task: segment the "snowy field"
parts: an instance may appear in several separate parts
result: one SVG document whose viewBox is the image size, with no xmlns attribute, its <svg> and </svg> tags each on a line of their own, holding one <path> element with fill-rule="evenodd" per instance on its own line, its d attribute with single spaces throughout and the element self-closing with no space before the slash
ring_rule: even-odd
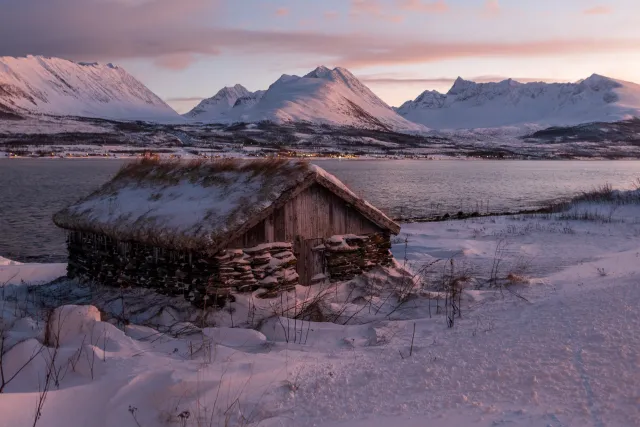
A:
<svg viewBox="0 0 640 427">
<path fill-rule="evenodd" d="M 51 313 L 42 300 L 55 294 L 61 300 L 88 301 L 82 287 L 63 280 L 42 284 L 64 274 L 64 265 L 15 264 L 0 257 L 0 274 L 3 347 L 0 404 L 0 427 L 40 426 L 47 427 L 88 426 L 120 427 L 191 426 L 451 427 L 464 426 L 589 427 L 640 426 L 640 203 L 627 200 L 623 203 L 581 203 L 557 214 L 478 218 L 456 221 L 404 225 L 393 249 L 399 269 L 373 272 L 364 278 L 329 288 L 303 288 L 273 301 L 246 296 L 207 321 L 212 327 L 199 328 L 196 319 L 175 319 L 175 312 L 166 308 L 149 317 L 114 290 L 110 303 L 99 308 L 66 306 Z M 455 284 L 462 292 L 453 320 L 446 290 Z M 303 306 L 315 320 L 333 319 L 336 323 L 297 321 Z M 128 323 L 113 313 L 133 311 Z M 400 266 L 412 271 L 412 277 L 402 276 Z"/>
</svg>

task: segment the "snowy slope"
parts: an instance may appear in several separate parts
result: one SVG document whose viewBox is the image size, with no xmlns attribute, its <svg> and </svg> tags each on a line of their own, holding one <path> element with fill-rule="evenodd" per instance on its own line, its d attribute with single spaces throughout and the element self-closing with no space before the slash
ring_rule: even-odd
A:
<svg viewBox="0 0 640 427">
<path fill-rule="evenodd" d="M 200 121 L 213 122 L 226 119 L 233 108 L 241 109 L 250 107 L 256 104 L 264 93 L 264 91 L 251 92 L 239 83 L 232 87 L 225 87 L 216 93 L 213 97 L 205 99 L 190 111 L 183 116 Z"/>
<path fill-rule="evenodd" d="M 62 59 L 37 56 L 19 57 L 0 57 L 0 111 L 8 111 L 20 114 L 45 114 L 61 116 L 78 116 L 123 120 L 178 121 L 182 118 L 161 99 L 123 69 L 112 64 L 78 63 Z"/>
<path fill-rule="evenodd" d="M 539 82 L 522 84 L 511 79 L 496 83 L 477 83 L 458 78 L 447 94 L 442 94 L 436 91 L 426 91 L 413 101 L 408 101 L 396 110 L 407 119 L 433 128 L 446 129 L 484 128 L 532 124 L 546 126 L 571 125 L 599 121 L 613 122 L 640 115 L 640 85 L 628 82 L 616 80 L 594 74 L 589 78 L 573 83 L 547 83 Z"/>
<path fill-rule="evenodd" d="M 303 77 L 284 75 L 271 85 L 253 105 L 238 105 L 210 120 L 220 122 L 257 122 L 266 120 L 277 123 L 304 122 L 337 126 L 351 126 L 360 128 L 402 131 L 420 131 L 425 129 L 421 126 L 410 122 L 401 117 L 364 85 L 346 69 L 338 68 L 331 70 L 325 67 L 319 67 Z"/>
</svg>

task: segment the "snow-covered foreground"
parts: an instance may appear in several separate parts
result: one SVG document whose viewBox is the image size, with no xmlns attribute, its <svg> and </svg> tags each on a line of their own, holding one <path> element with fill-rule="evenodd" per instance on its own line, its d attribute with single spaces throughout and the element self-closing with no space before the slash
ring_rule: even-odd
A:
<svg viewBox="0 0 640 427">
<path fill-rule="evenodd" d="M 21 295 L 30 295 L 25 285 L 5 285 L 2 322 L 13 325 L 5 333 L 5 343 L 14 347 L 2 357 L 6 380 L 33 355 L 37 355 L 0 394 L 0 426 L 31 426 L 51 359 L 55 357 L 53 376 L 38 426 L 266 426 L 379 427 L 528 426 L 640 426 L 640 286 L 640 205 L 582 204 L 560 214 L 510 217 L 491 217 L 436 223 L 406 224 L 394 252 L 398 261 L 422 273 L 417 280 L 437 283 L 446 275 L 459 277 L 465 284 L 461 315 L 449 329 L 443 310 L 446 302 L 434 299 L 439 294 L 418 290 L 393 310 L 383 293 L 345 292 L 363 284 L 344 284 L 326 295 L 320 310 L 353 313 L 347 325 L 302 322 L 280 317 L 269 318 L 252 329 L 217 327 L 179 334 L 163 333 L 145 326 L 127 325 L 122 330 L 99 320 L 101 313 L 87 308 L 65 307 L 51 316 L 48 347 L 44 347 L 44 322 L 34 315 L 29 319 Z M 237 324 L 246 314 L 238 304 L 235 314 L 227 311 L 215 320 L 224 326 L 234 314 Z M 0 262 L 1 274 L 24 267 Z M 11 280 L 19 284 L 21 272 Z"/>
</svg>

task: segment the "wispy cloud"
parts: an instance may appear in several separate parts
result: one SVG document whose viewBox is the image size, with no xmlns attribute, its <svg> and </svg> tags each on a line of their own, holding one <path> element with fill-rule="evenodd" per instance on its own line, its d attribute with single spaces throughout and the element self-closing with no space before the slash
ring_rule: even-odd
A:
<svg viewBox="0 0 640 427">
<path fill-rule="evenodd" d="M 640 39 L 548 39 L 548 40 L 517 42 L 479 42 L 457 43 L 419 41 L 399 43 L 395 40 L 380 41 L 380 45 L 375 49 L 367 48 L 363 46 L 360 50 L 350 51 L 343 55 L 339 56 L 339 62 L 349 67 L 363 67 L 381 65 L 413 64 L 460 58 L 507 57 L 520 58 L 541 56 L 623 51 L 634 51 L 640 48 Z"/>
<path fill-rule="evenodd" d="M 458 77 L 447 77 L 425 78 L 407 77 L 397 76 L 386 74 L 378 74 L 376 75 L 359 75 L 358 78 L 363 82 L 371 84 L 404 85 L 410 84 L 415 85 L 433 86 L 438 85 L 452 85 Z M 510 77 L 486 75 L 473 77 L 466 79 L 479 83 L 499 82 L 507 79 Z M 513 80 L 523 83 L 538 82 L 566 82 L 566 80 L 562 80 L 550 78 L 542 78 L 523 77 L 519 78 L 513 78 Z"/>
<path fill-rule="evenodd" d="M 205 99 L 204 97 L 171 97 L 165 99 L 165 102 L 171 102 L 175 103 L 184 102 L 199 102 Z"/>
<path fill-rule="evenodd" d="M 290 11 L 288 8 L 283 7 L 276 9 L 275 14 L 278 16 L 285 16 L 289 15 Z"/>
<path fill-rule="evenodd" d="M 350 15 L 353 17 L 358 17 L 368 15 L 378 16 L 382 16 L 384 8 L 382 2 L 379 0 L 350 0 Z"/>
<path fill-rule="evenodd" d="M 439 13 L 444 13 L 449 11 L 450 9 L 448 5 L 445 0 L 436 0 L 432 1 L 418 0 L 395 0 L 396 7 L 400 9 L 400 10 L 416 12 Z"/>
<path fill-rule="evenodd" d="M 589 15 L 605 15 L 610 14 L 613 12 L 613 8 L 606 6 L 601 5 L 599 6 L 595 6 L 584 10 L 582 14 Z"/>
<path fill-rule="evenodd" d="M 391 10 L 380 0 L 351 0 L 349 16 L 353 19 L 371 18 L 394 23 L 400 23 L 404 21 L 404 17 L 395 13 Z"/>
</svg>

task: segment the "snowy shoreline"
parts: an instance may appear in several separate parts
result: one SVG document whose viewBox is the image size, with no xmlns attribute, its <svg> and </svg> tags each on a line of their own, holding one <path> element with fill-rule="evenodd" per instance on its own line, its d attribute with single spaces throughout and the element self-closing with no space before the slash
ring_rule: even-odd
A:
<svg viewBox="0 0 640 427">
<path fill-rule="evenodd" d="M 522 157 L 506 158 L 479 156 L 465 156 L 461 154 L 448 155 L 442 154 L 430 154 L 422 156 L 409 155 L 405 156 L 362 155 L 357 157 L 306 156 L 277 156 L 281 158 L 295 160 L 322 161 L 332 160 L 349 161 L 363 161 L 380 160 L 391 161 L 404 160 L 427 161 L 539 161 L 587 161 L 591 162 L 606 161 L 640 161 L 640 157 L 609 158 L 603 157 L 580 157 L 564 158 L 552 157 L 526 158 Z M 101 160 L 134 160 L 142 158 L 142 156 L 122 155 L 78 155 L 66 156 L 67 152 L 63 152 L 62 155 L 48 156 L 9 156 L 8 152 L 0 150 L 0 159 L 21 160 Z M 159 158 L 169 158 L 173 155 L 181 155 L 175 159 L 183 160 L 202 159 L 203 157 L 179 151 L 174 153 L 159 153 Z M 229 158 L 254 159 L 257 157 L 238 153 L 233 153 L 213 159 Z M 132 151 L 147 150 L 153 153 L 155 147 L 132 147 Z"/>
</svg>

